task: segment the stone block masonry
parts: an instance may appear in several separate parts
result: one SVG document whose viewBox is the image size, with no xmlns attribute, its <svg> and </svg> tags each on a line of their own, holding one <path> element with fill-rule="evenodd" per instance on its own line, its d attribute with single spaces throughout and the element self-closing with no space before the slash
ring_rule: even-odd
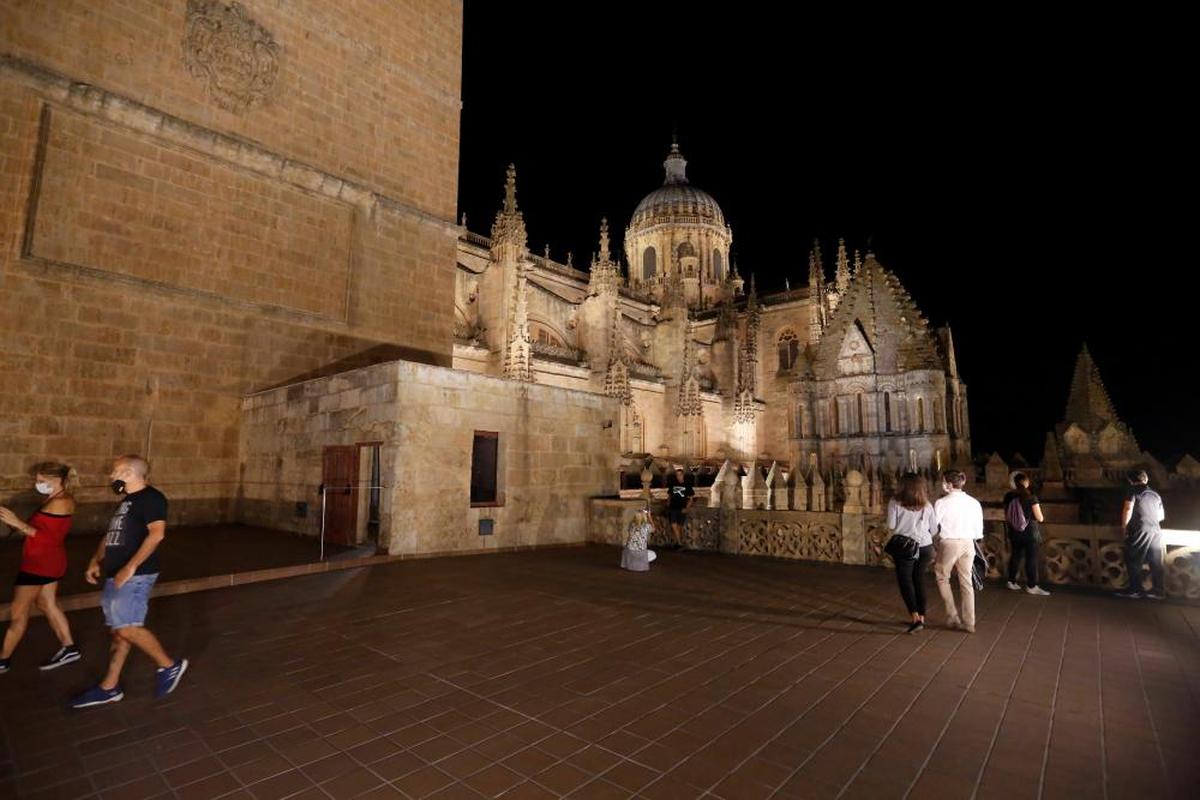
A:
<svg viewBox="0 0 1200 800">
<path fill-rule="evenodd" d="M 593 497 L 616 493 L 617 400 L 596 394 L 517 382 L 407 362 L 392 362 L 251 395 L 243 402 L 241 516 L 258 524 L 315 535 L 321 530 L 319 512 L 298 519 L 292 512 L 297 501 L 319 502 L 314 492 L 322 477 L 322 455 L 325 447 L 379 441 L 382 481 L 380 546 L 392 555 L 451 552 L 585 542 L 587 538 L 590 501 Z M 470 501 L 473 438 L 477 430 L 499 434 L 499 503 L 475 508 Z M 493 520 L 494 534 L 479 535 L 479 519 Z"/>
<path fill-rule="evenodd" d="M 462 8 L 455 0 L 402 4 L 366 1 L 347 14 L 337 4 L 203 1 L 98 4 L 75 0 L 34 5 L 0 0 L 0 369 L 10 377 L 0 394 L 0 502 L 20 501 L 30 463 L 50 457 L 76 465 L 85 486 L 77 528 L 97 528 L 112 509 L 104 478 L 110 456 L 127 451 L 149 454 L 155 482 L 172 497 L 172 523 L 225 521 L 236 518 L 242 397 L 385 346 L 427 364 L 449 364 L 452 333 Z M 251 54 L 246 72 L 228 73 L 216 52 Z M 219 30 L 218 40 L 195 36 L 199 29 Z"/>
</svg>

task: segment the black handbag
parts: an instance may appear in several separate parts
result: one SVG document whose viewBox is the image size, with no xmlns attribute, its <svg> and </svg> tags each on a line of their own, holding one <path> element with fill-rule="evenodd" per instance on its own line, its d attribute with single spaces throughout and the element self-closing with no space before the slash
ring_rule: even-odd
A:
<svg viewBox="0 0 1200 800">
<path fill-rule="evenodd" d="M 981 544 L 980 540 L 975 540 L 974 544 L 975 552 L 972 564 L 972 581 L 976 591 L 982 591 L 984 587 L 984 581 L 988 572 L 988 564 L 985 553 Z"/>
<path fill-rule="evenodd" d="M 893 534 L 885 544 L 883 549 L 894 561 L 918 559 L 920 549 L 916 540 L 907 536 Z"/>
</svg>

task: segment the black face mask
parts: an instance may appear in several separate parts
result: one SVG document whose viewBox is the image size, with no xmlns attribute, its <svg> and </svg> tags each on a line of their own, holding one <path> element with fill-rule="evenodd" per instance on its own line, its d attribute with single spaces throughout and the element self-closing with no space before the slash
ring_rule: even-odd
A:
<svg viewBox="0 0 1200 800">
<path fill-rule="evenodd" d="M 120 495 L 125 493 L 125 481 L 118 479 L 112 481 L 110 485 L 114 493 Z"/>
</svg>

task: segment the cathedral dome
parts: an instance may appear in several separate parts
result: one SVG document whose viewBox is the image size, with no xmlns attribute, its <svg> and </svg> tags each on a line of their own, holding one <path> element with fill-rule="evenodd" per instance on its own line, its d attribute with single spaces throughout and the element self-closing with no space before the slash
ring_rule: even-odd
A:
<svg viewBox="0 0 1200 800">
<path fill-rule="evenodd" d="M 723 229 L 726 224 L 722 211 L 713 197 L 706 192 L 690 185 L 686 177 L 686 161 L 681 154 L 677 144 L 673 144 L 664 165 L 666 176 L 663 186 L 649 193 L 637 206 L 632 216 L 629 228 L 632 233 L 660 224 L 679 223 L 707 223 Z"/>
</svg>

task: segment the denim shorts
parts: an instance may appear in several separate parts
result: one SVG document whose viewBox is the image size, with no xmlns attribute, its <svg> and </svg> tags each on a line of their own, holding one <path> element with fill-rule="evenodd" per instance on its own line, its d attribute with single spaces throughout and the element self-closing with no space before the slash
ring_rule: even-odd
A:
<svg viewBox="0 0 1200 800">
<path fill-rule="evenodd" d="M 151 589 L 158 577 L 158 573 L 143 575 L 134 575 L 118 590 L 112 578 L 106 579 L 102 592 L 101 605 L 107 626 L 112 629 L 143 625 L 148 608 L 148 603 Z"/>
</svg>

